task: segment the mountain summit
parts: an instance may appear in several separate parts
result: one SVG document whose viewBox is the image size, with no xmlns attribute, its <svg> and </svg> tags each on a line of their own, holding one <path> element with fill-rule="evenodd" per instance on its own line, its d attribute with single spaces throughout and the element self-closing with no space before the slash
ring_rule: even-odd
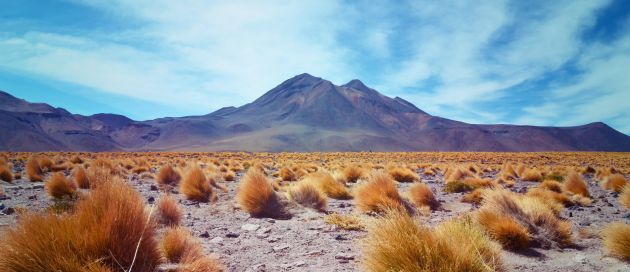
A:
<svg viewBox="0 0 630 272">
<path fill-rule="evenodd" d="M 226 107 L 204 116 L 171 117 L 139 122 L 116 114 L 98 114 L 90 116 L 74 115 L 62 109 L 39 103 L 29 103 L 0 91 L 0 150 L 25 151 L 47 151 L 70 150 L 76 151 L 173 150 L 205 151 L 219 150 L 275 151 L 528 151 L 630 151 L 630 137 L 615 130 L 603 123 L 597 123 L 573 127 L 546 127 L 503 125 L 478 125 L 464 123 L 430 115 L 404 99 L 387 97 L 356 79 L 338 87 L 327 80 L 304 73 L 286 80 L 251 103 L 238 107 Z"/>
</svg>

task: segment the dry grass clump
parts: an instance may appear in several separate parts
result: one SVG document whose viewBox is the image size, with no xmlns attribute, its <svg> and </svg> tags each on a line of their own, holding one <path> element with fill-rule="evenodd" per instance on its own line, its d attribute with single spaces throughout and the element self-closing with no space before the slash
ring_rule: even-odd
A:
<svg viewBox="0 0 630 272">
<path fill-rule="evenodd" d="M 89 196 L 78 203 L 74 213 L 58 215 L 47 213 L 40 214 L 30 213 L 21 215 L 15 227 L 7 229 L 0 239 L 0 271 L 147 271 L 154 271 L 160 260 L 155 234 L 155 226 L 144 206 L 141 196 L 132 188 L 122 182 L 111 182 L 97 187 Z"/>
<path fill-rule="evenodd" d="M 444 179 L 446 184 L 453 182 L 462 181 L 467 178 L 475 178 L 476 176 L 471 172 L 467 169 L 463 169 L 459 167 L 450 167 L 445 171 L 444 175 Z"/>
<path fill-rule="evenodd" d="M 236 177 L 236 176 L 235 172 L 231 171 L 229 171 L 223 174 L 223 180 L 228 181 L 234 181 Z"/>
<path fill-rule="evenodd" d="M 416 206 L 421 207 L 428 207 L 432 210 L 437 209 L 440 205 L 439 201 L 435 197 L 430 187 L 425 184 L 421 183 L 414 183 L 409 189 L 409 198 Z"/>
<path fill-rule="evenodd" d="M 611 190 L 617 192 L 621 192 L 622 188 L 625 186 L 626 182 L 625 178 L 623 175 L 619 174 L 614 174 L 607 176 L 602 182 L 602 187 L 607 190 Z"/>
<path fill-rule="evenodd" d="M 565 247 L 572 244 L 572 228 L 570 222 L 561 219 L 557 216 L 557 212 L 552 208 L 555 203 L 547 203 L 537 198 L 531 197 L 523 196 L 504 190 L 498 190 L 485 190 L 481 210 L 486 210 L 499 216 L 503 216 L 511 218 L 520 225 L 527 229 L 533 242 L 538 246 L 546 248 L 554 246 Z"/>
<path fill-rule="evenodd" d="M 88 189 L 90 188 L 90 184 L 87 173 L 86 172 L 84 167 L 80 165 L 74 168 L 72 175 L 74 179 L 74 181 L 78 186 L 79 188 L 84 189 Z"/>
<path fill-rule="evenodd" d="M 530 168 L 532 169 L 527 169 L 522 172 L 519 176 L 520 176 L 521 180 L 526 181 L 533 181 L 538 182 L 542 181 L 543 177 L 541 173 L 538 169 L 534 168 Z"/>
<path fill-rule="evenodd" d="M 13 181 L 13 175 L 8 165 L 4 164 L 1 164 L 0 167 L 0 180 L 2 180 L 9 183 Z"/>
<path fill-rule="evenodd" d="M 399 182 L 413 182 L 420 181 L 420 178 L 417 173 L 407 168 L 395 167 L 388 170 L 388 174 L 395 180 Z"/>
<path fill-rule="evenodd" d="M 479 204 L 482 202 L 483 198 L 483 190 L 485 189 L 479 188 L 462 196 L 462 197 L 461 201 L 466 203 Z"/>
<path fill-rule="evenodd" d="M 605 226 L 601 234 L 605 248 L 613 255 L 621 259 L 626 261 L 630 261 L 630 225 L 620 222 L 615 222 L 609 224 Z"/>
<path fill-rule="evenodd" d="M 184 257 L 178 271 L 193 272 L 219 272 L 224 271 L 223 267 L 217 259 L 211 256 L 201 256 L 198 258 L 189 258 L 185 255 Z"/>
<path fill-rule="evenodd" d="M 349 165 L 342 170 L 342 173 L 345 180 L 345 182 L 352 183 L 357 182 L 358 179 L 362 178 L 365 174 L 365 170 L 362 168 L 356 165 Z"/>
<path fill-rule="evenodd" d="M 1 185 L 0 188 L 0 198 L 2 198 L 6 197 L 6 194 L 4 189 Z"/>
<path fill-rule="evenodd" d="M 38 157 L 35 156 L 31 156 L 28 160 L 25 167 L 27 175 L 30 181 L 34 182 L 39 181 L 43 181 L 43 177 L 42 176 L 44 172 L 43 171 L 39 161 Z"/>
<path fill-rule="evenodd" d="M 199 166 L 195 165 L 189 168 L 180 184 L 180 191 L 185 195 L 187 199 L 202 202 L 208 202 L 213 195 L 213 191 L 202 169 Z"/>
<path fill-rule="evenodd" d="M 182 214 L 182 210 L 177 201 L 173 196 L 168 195 L 160 198 L 157 203 L 158 216 L 159 220 L 158 221 L 163 224 L 170 226 L 175 226 L 181 223 Z"/>
<path fill-rule="evenodd" d="M 588 185 L 578 173 L 572 171 L 572 172 L 569 173 L 564 182 L 564 191 L 583 196 L 584 197 L 590 197 L 590 195 L 588 189 Z"/>
<path fill-rule="evenodd" d="M 561 204 L 565 206 L 570 206 L 575 204 L 571 198 L 565 194 L 550 190 L 543 187 L 539 187 L 537 188 L 533 188 L 528 190 L 526 194 L 528 196 L 542 199 L 544 201 L 553 201 Z"/>
<path fill-rule="evenodd" d="M 629 211 L 630 209 L 630 183 L 627 183 L 622 190 L 620 195 L 619 198 L 620 203 L 625 206 Z"/>
<path fill-rule="evenodd" d="M 434 230 L 419 225 L 405 212 L 394 210 L 387 213 L 384 217 L 374 221 L 368 225 L 368 234 L 361 244 L 364 257 L 362 263 L 363 268 L 367 271 L 486 271 L 501 270 L 500 251 L 495 245 L 485 237 L 481 231 L 471 224 L 460 220 L 443 223 Z"/>
<path fill-rule="evenodd" d="M 330 213 L 323 218 L 325 223 L 338 226 L 340 228 L 347 230 L 363 230 L 364 226 L 361 220 L 358 216 L 354 215 L 344 215 L 336 213 Z"/>
<path fill-rule="evenodd" d="M 481 209 L 476 214 L 476 220 L 488 233 L 492 238 L 500 243 L 506 249 L 519 251 L 529 248 L 530 238 L 528 230 L 512 218 L 498 213 L 493 212 L 487 209 Z"/>
<path fill-rule="evenodd" d="M 203 250 L 201 246 L 190 233 L 186 228 L 180 227 L 173 228 L 168 228 L 162 238 L 160 245 L 163 255 L 170 263 L 180 263 L 183 259 L 192 258 L 200 258 L 203 254 Z"/>
<path fill-rule="evenodd" d="M 301 181 L 294 185 L 289 188 L 288 193 L 291 200 L 296 202 L 305 207 L 312 208 L 319 211 L 324 211 L 327 206 L 327 200 L 326 195 L 322 192 L 312 183 L 308 182 Z"/>
<path fill-rule="evenodd" d="M 331 174 L 327 172 L 319 171 L 320 172 L 315 172 L 308 175 L 304 178 L 304 181 L 311 182 L 316 185 L 319 189 L 329 197 L 335 199 L 339 199 L 343 200 L 352 198 L 352 196 L 348 190 L 345 185 L 335 179 Z"/>
<path fill-rule="evenodd" d="M 505 180 L 514 180 L 517 176 L 517 174 L 514 168 L 511 163 L 508 163 L 504 164 L 500 174 L 501 178 Z"/>
<path fill-rule="evenodd" d="M 360 211 L 367 212 L 382 212 L 388 209 L 400 209 L 404 207 L 403 200 L 399 194 L 394 180 L 392 180 L 390 176 L 383 172 L 380 171 L 372 173 L 367 182 L 360 184 L 355 190 L 355 200 L 356 206 Z"/>
<path fill-rule="evenodd" d="M 60 199 L 64 197 L 72 197 L 76 191 L 77 185 L 73 181 L 66 178 L 64 174 L 59 172 L 55 172 L 49 179 L 45 184 L 45 188 L 49 196 L 54 197 L 52 198 Z"/>
<path fill-rule="evenodd" d="M 156 182 L 161 186 L 169 186 L 173 187 L 177 186 L 177 185 L 181 179 L 181 176 L 177 170 L 175 169 L 170 165 L 167 165 L 162 167 L 158 173 L 156 178 Z"/>
<path fill-rule="evenodd" d="M 296 179 L 296 174 L 290 169 L 286 167 L 284 167 L 279 170 L 279 177 L 280 177 L 282 181 L 295 181 Z"/>
<path fill-rule="evenodd" d="M 554 180 L 544 180 L 538 187 L 542 189 L 543 189 L 551 191 L 558 193 L 562 193 L 563 192 L 562 183 L 559 182 Z"/>
<path fill-rule="evenodd" d="M 252 167 L 241 180 L 236 199 L 241 208 L 255 217 L 267 217 L 278 218 L 289 217 L 284 210 L 284 206 L 265 175 L 265 174 Z"/>
</svg>

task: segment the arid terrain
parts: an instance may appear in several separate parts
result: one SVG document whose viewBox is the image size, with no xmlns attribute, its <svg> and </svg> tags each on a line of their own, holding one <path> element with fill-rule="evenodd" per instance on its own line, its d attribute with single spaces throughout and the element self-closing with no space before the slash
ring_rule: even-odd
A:
<svg viewBox="0 0 630 272">
<path fill-rule="evenodd" d="M 420 153 L 247 153 L 243 152 L 199 153 L 6 153 L 0 153 L 0 270 L 19 271 L 13 259 L 21 257 L 24 263 L 36 263 L 31 268 L 72 267 L 67 263 L 45 266 L 43 260 L 28 259 L 31 254 L 59 249 L 58 256 L 73 255 L 54 242 L 33 244 L 65 226 L 63 222 L 81 222 L 79 233 L 93 229 L 85 222 L 100 222 L 99 228 L 125 232 L 124 240 L 138 250 L 127 253 L 110 248 L 109 254 L 87 253 L 71 265 L 89 271 L 122 271 L 130 267 L 135 271 L 354 271 L 430 271 L 434 270 L 477 271 L 630 271 L 630 182 L 630 153 L 476 153 L 472 152 Z M 93 221 L 85 221 L 82 214 L 98 209 L 94 203 L 125 203 L 95 212 Z M 81 240 L 81 234 L 73 233 L 55 240 Z M 119 241 L 112 237 L 103 239 L 110 245 Z M 130 208 L 139 198 L 137 214 Z M 29 232 L 36 223 L 41 231 Z M 87 243 L 71 248 L 78 251 Z M 435 254 L 422 251 L 423 246 Z M 144 227 L 139 232 L 135 223 Z M 410 264 L 409 259 L 423 264 Z"/>
</svg>

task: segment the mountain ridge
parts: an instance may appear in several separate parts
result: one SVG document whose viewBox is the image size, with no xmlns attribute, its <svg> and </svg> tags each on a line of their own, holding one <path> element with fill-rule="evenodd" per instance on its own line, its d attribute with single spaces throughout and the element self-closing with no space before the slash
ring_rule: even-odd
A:
<svg viewBox="0 0 630 272">
<path fill-rule="evenodd" d="M 15 151 L 216 151 L 232 150 L 255 151 L 515 151 L 630 151 L 630 137 L 600 122 L 570 127 L 552 127 L 500 124 L 470 124 L 431 115 L 400 97 L 390 98 L 367 86 L 357 78 L 338 86 L 327 80 L 304 73 L 286 80 L 253 101 L 238 107 L 225 107 L 202 116 L 166 117 L 138 122 L 122 115 L 104 113 L 85 116 L 71 113 L 61 108 L 56 108 L 44 103 L 31 103 L 0 91 L 0 150 Z"/>
</svg>

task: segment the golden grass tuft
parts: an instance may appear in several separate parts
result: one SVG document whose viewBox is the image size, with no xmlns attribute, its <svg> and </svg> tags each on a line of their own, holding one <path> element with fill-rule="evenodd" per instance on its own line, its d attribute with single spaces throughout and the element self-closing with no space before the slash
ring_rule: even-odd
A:
<svg viewBox="0 0 630 272">
<path fill-rule="evenodd" d="M 563 188 L 562 183 L 559 182 L 554 180 L 548 180 L 545 180 L 538 186 L 539 188 L 551 191 L 558 193 L 562 193 L 563 191 L 562 186 Z"/>
<path fill-rule="evenodd" d="M 584 181 L 580 174 L 577 173 L 572 171 L 568 175 L 565 179 L 564 184 L 564 188 L 563 186 L 564 191 L 583 196 L 584 197 L 590 197 L 590 196 L 588 188 L 588 184 Z"/>
<path fill-rule="evenodd" d="M 286 167 L 284 167 L 279 170 L 279 177 L 280 177 L 282 181 L 295 181 L 296 179 L 296 174 L 290 169 Z"/>
<path fill-rule="evenodd" d="M 100 185 L 86 198 L 78 202 L 74 213 L 58 215 L 50 213 L 29 213 L 20 215 L 16 226 L 6 230 L 0 239 L 0 271 L 116 271 L 131 270 L 141 272 L 154 271 L 161 260 L 155 238 L 155 226 L 144 206 L 142 197 L 131 186 L 119 181 Z"/>
<path fill-rule="evenodd" d="M 180 225 L 182 217 L 182 209 L 179 205 L 176 199 L 173 196 L 167 195 L 160 198 L 157 203 L 157 207 L 159 222 L 165 225 L 172 226 Z"/>
<path fill-rule="evenodd" d="M 372 173 L 367 182 L 360 184 L 355 190 L 355 200 L 356 206 L 360 211 L 367 212 L 382 212 L 389 209 L 400 209 L 404 207 L 403 201 L 400 195 L 399 195 L 395 181 L 386 173 L 379 171 Z"/>
<path fill-rule="evenodd" d="M 179 263 L 185 259 L 197 259 L 203 255 L 203 250 L 201 246 L 185 227 L 175 227 L 173 228 L 168 228 L 165 232 L 160 243 L 160 247 L 164 257 L 171 263 Z"/>
<path fill-rule="evenodd" d="M 164 187 L 164 186 L 168 186 L 175 187 L 180 182 L 181 178 L 181 176 L 179 172 L 170 165 L 166 165 L 166 166 L 161 167 L 157 175 L 156 180 L 157 184 Z"/>
<path fill-rule="evenodd" d="M 479 188 L 462 196 L 462 197 L 461 201 L 466 203 L 479 204 L 482 202 L 483 198 L 483 190 L 485 189 Z"/>
<path fill-rule="evenodd" d="M 195 165 L 189 168 L 180 184 L 180 191 L 184 194 L 187 199 L 202 202 L 208 202 L 213 196 L 213 191 L 202 169 L 199 166 Z"/>
<path fill-rule="evenodd" d="M 180 267 L 179 271 L 192 272 L 219 272 L 224 271 L 223 267 L 217 259 L 212 256 L 202 256 L 198 258 L 188 258 L 185 256 Z"/>
<path fill-rule="evenodd" d="M 345 182 L 352 183 L 356 182 L 365 175 L 365 170 L 362 168 L 356 165 L 349 165 L 342 170 L 342 174 L 345 180 Z"/>
<path fill-rule="evenodd" d="M 40 165 L 39 159 L 35 156 L 31 156 L 28 160 L 25 166 L 27 175 L 30 181 L 34 182 L 39 181 L 43 181 L 43 176 L 42 178 L 43 172 L 42 168 Z"/>
<path fill-rule="evenodd" d="M 235 181 L 236 176 L 234 171 L 229 171 L 223 174 L 223 180 L 228 181 Z"/>
<path fill-rule="evenodd" d="M 241 208 L 255 217 L 265 217 L 280 218 L 287 217 L 284 207 L 265 174 L 255 168 L 250 168 L 245 176 L 241 180 L 237 194 L 236 199 Z"/>
<path fill-rule="evenodd" d="M 416 183 L 410 186 L 408 194 L 410 199 L 412 203 L 419 207 L 428 207 L 432 210 L 437 209 L 440 205 L 439 201 L 435 197 L 430 187 L 423 183 Z"/>
<path fill-rule="evenodd" d="M 72 176 L 73 176 L 74 181 L 80 189 L 89 189 L 90 187 L 90 183 L 88 177 L 88 176 L 84 167 L 80 165 L 77 165 L 73 170 Z"/>
<path fill-rule="evenodd" d="M 621 192 L 626 183 L 626 180 L 624 176 L 620 174 L 612 174 L 603 179 L 602 186 L 602 187 L 607 190 L 611 190 L 617 192 Z"/>
<path fill-rule="evenodd" d="M 310 174 L 305 177 L 304 181 L 313 183 L 325 194 L 329 197 L 335 199 L 339 199 L 343 200 L 352 198 L 352 196 L 348 190 L 345 185 L 338 181 L 328 172 L 319 171 Z"/>
<path fill-rule="evenodd" d="M 418 174 L 407 168 L 395 167 L 388 170 L 388 174 L 395 180 L 399 182 L 413 182 L 420 181 L 420 178 Z"/>
<path fill-rule="evenodd" d="M 534 168 L 530 168 L 532 169 L 527 169 L 522 172 L 519 176 L 520 176 L 521 180 L 526 181 L 533 181 L 538 182 L 542 181 L 543 177 L 541 173 L 538 169 Z"/>
<path fill-rule="evenodd" d="M 52 198 L 60 199 L 64 197 L 72 197 L 76 191 L 77 185 L 73 181 L 66 178 L 64 174 L 59 172 L 55 172 L 49 179 L 45 184 L 45 188 L 49 196 L 54 197 Z"/>
<path fill-rule="evenodd" d="M 4 189 L 1 185 L 0 188 L 0 198 L 2 198 L 6 197 L 6 194 Z"/>
<path fill-rule="evenodd" d="M 620 196 L 619 195 L 619 200 L 622 205 L 626 207 L 626 209 L 630 210 L 630 183 L 627 183 L 622 190 Z"/>
<path fill-rule="evenodd" d="M 4 164 L 0 165 L 0 180 L 11 183 L 13 180 L 13 175 L 8 165 Z"/>
<path fill-rule="evenodd" d="M 324 211 L 327 206 L 327 199 L 325 194 L 316 187 L 313 183 L 301 181 L 296 184 L 291 186 L 288 191 L 288 194 L 291 200 L 296 202 L 305 207 L 312 208 L 319 211 Z"/>
<path fill-rule="evenodd" d="M 511 217 L 496 213 L 486 209 L 482 209 L 477 212 L 475 218 L 477 223 L 483 227 L 493 239 L 497 241 L 506 249 L 518 251 L 527 249 L 529 247 L 530 239 L 528 230 Z"/>
<path fill-rule="evenodd" d="M 626 224 L 622 222 L 614 222 L 605 226 L 601 234 L 605 248 L 614 256 L 626 261 L 630 261 L 630 225 Z"/>
<path fill-rule="evenodd" d="M 342 229 L 349 230 L 364 230 L 364 225 L 361 220 L 357 215 L 348 215 L 335 213 L 331 213 L 324 217 L 324 222 L 328 224 L 335 225 Z"/>
<path fill-rule="evenodd" d="M 367 271 L 492 271 L 501 270 L 500 251 L 495 245 L 484 236 L 482 232 L 473 225 L 463 221 L 453 221 L 441 224 L 435 231 L 419 225 L 405 212 L 394 210 L 389 212 L 383 217 L 373 221 L 367 226 L 368 234 L 361 243 L 363 256 L 362 267 Z"/>
</svg>

